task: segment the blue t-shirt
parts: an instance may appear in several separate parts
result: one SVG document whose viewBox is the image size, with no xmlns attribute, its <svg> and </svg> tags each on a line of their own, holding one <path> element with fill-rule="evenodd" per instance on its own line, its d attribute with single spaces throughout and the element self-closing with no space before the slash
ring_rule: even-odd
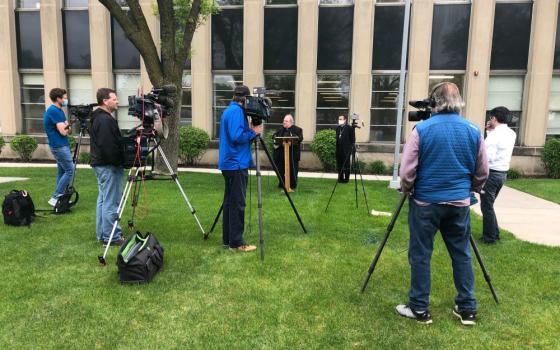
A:
<svg viewBox="0 0 560 350">
<path fill-rule="evenodd" d="M 43 118 L 45 132 L 46 132 L 48 139 L 49 146 L 52 148 L 59 148 L 65 146 L 69 146 L 68 137 L 60 134 L 56 126 L 57 123 L 63 122 L 67 121 L 64 112 L 59 108 L 53 104 L 45 111 Z"/>
</svg>

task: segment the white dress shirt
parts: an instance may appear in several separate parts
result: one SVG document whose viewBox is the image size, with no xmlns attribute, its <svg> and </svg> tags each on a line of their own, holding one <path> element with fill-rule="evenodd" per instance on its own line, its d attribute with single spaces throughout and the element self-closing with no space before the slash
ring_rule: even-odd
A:
<svg viewBox="0 0 560 350">
<path fill-rule="evenodd" d="M 516 133 L 505 124 L 499 124 L 492 130 L 487 131 L 487 136 L 485 140 L 486 149 L 489 162 L 489 169 L 497 171 L 507 171 L 509 170 L 511 158 L 516 138 Z"/>
</svg>

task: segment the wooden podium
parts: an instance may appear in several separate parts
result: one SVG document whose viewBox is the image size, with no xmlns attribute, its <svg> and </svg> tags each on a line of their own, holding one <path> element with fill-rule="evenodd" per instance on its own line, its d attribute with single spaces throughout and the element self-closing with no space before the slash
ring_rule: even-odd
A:
<svg viewBox="0 0 560 350">
<path fill-rule="evenodd" d="M 298 136 L 278 136 L 274 138 L 277 142 L 281 142 L 282 146 L 284 150 L 284 174 L 285 186 L 288 192 L 294 192 L 291 188 L 290 179 L 291 181 L 290 172 L 291 168 L 290 163 L 290 146 L 298 144 L 299 140 Z"/>
</svg>

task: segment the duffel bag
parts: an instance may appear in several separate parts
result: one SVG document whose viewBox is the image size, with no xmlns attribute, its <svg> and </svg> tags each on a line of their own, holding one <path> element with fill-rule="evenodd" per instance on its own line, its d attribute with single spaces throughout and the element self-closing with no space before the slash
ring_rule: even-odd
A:
<svg viewBox="0 0 560 350">
<path fill-rule="evenodd" d="M 118 271 L 121 283 L 128 283 L 149 282 L 153 277 L 163 266 L 163 256 L 164 250 L 156 238 L 152 233 L 147 232 L 144 236 L 138 231 L 124 242 L 119 251 L 117 258 Z"/>
</svg>

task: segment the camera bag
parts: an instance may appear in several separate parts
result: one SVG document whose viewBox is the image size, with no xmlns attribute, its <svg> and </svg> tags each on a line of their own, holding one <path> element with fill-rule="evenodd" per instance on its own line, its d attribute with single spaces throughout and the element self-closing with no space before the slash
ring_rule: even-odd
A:
<svg viewBox="0 0 560 350">
<path fill-rule="evenodd" d="M 69 186 L 62 195 L 58 198 L 57 202 L 54 207 L 54 214 L 62 214 L 70 212 L 71 208 L 77 203 L 79 199 L 79 195 L 73 186 Z"/>
<path fill-rule="evenodd" d="M 4 219 L 4 223 L 8 225 L 19 226 L 25 225 L 30 226 L 35 216 L 35 209 L 33 201 L 27 191 L 23 190 L 16 190 L 14 189 L 6 195 L 2 205 L 2 212 Z"/>
<path fill-rule="evenodd" d="M 163 254 L 164 250 L 156 238 L 152 233 L 148 232 L 144 235 L 139 232 L 137 232 L 126 240 L 121 247 L 117 257 L 117 262 L 119 277 L 121 283 L 132 283 L 149 282 L 154 276 L 163 266 Z"/>
</svg>

